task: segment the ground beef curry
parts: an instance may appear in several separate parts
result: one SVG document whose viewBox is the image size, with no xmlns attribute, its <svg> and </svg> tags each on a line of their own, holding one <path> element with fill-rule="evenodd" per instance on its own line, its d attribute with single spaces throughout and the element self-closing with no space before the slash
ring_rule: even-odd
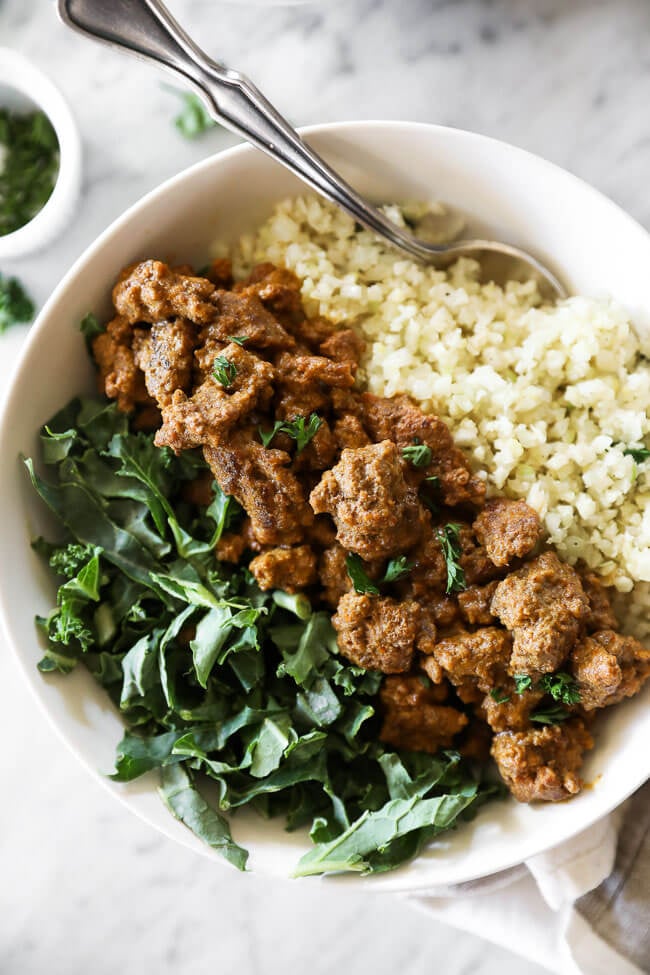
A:
<svg viewBox="0 0 650 975">
<path fill-rule="evenodd" d="M 636 693 L 650 674 L 650 653 L 634 639 L 620 634 L 604 588 L 592 573 L 563 563 L 545 542 L 538 516 L 525 502 L 496 498 L 486 501 L 484 481 L 473 472 L 443 421 L 421 412 L 408 398 L 383 399 L 359 390 L 356 376 L 364 345 L 355 331 L 304 314 L 299 281 L 292 273 L 269 264 L 256 267 L 248 279 L 234 283 L 228 261 L 215 261 L 203 276 L 152 259 L 124 269 L 112 293 L 116 315 L 92 344 L 101 388 L 141 429 L 156 430 L 155 444 L 175 452 L 201 447 L 212 475 L 189 486 L 194 503 L 210 504 L 212 479 L 241 505 L 246 515 L 240 530 L 222 537 L 215 554 L 220 561 L 246 564 L 261 588 L 304 594 L 331 612 L 341 654 L 359 666 L 385 673 L 379 696 L 382 740 L 396 747 L 429 752 L 451 747 L 483 761 L 491 753 L 506 784 L 518 801 L 561 800 L 579 791 L 583 753 L 594 744 L 589 728 L 595 711 Z"/>
</svg>

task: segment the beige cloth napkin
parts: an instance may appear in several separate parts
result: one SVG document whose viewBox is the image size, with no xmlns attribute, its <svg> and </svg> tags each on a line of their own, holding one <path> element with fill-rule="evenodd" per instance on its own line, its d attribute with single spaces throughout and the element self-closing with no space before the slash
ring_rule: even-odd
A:
<svg viewBox="0 0 650 975">
<path fill-rule="evenodd" d="M 491 940 L 560 975 L 650 975 L 650 781 L 619 809 L 571 840 L 508 871 L 475 882 L 411 897 L 414 904 L 438 919 Z"/>
</svg>

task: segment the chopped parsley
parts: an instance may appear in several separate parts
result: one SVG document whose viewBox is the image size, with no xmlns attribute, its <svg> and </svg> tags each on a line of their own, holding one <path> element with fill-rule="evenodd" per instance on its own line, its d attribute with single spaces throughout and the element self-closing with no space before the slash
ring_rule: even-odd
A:
<svg viewBox="0 0 650 975">
<path fill-rule="evenodd" d="M 228 335 L 227 337 L 230 342 L 237 344 L 241 347 L 244 347 L 245 343 L 249 341 L 249 336 L 238 336 Z"/>
<path fill-rule="evenodd" d="M 55 131 L 46 115 L 41 111 L 26 113 L 14 113 L 6 109 L 0 109 L 0 147 L 4 147 L 4 161 L 0 166 L 0 237 L 13 232 L 30 222 L 49 200 L 56 182 L 59 166 L 59 146 Z"/>
<path fill-rule="evenodd" d="M 366 573 L 362 559 L 356 553 L 349 553 L 346 559 L 347 570 L 356 592 L 360 594 L 380 595 L 379 585 L 395 582 L 405 577 L 413 567 L 413 563 L 408 562 L 405 556 L 400 557 L 389 560 L 384 575 L 378 583 L 373 582 Z"/>
<path fill-rule="evenodd" d="M 180 113 L 174 118 L 174 124 L 183 137 L 190 140 L 195 139 L 211 129 L 217 127 L 218 123 L 211 117 L 203 101 L 195 94 L 172 90 L 183 100 L 183 107 Z"/>
<path fill-rule="evenodd" d="M 546 725 L 554 725 L 562 722 L 569 717 L 569 712 L 560 704 L 543 708 L 533 712 L 530 715 L 530 720 L 539 724 Z"/>
<path fill-rule="evenodd" d="M 447 581 L 446 590 L 447 594 L 464 590 L 467 586 L 464 571 L 458 560 L 462 554 L 459 537 L 460 525 L 453 523 L 449 523 L 435 531 L 441 546 L 447 567 Z"/>
<path fill-rule="evenodd" d="M 262 443 L 267 448 L 278 432 L 284 433 L 296 442 L 298 454 L 306 447 L 316 434 L 322 425 L 323 421 L 316 413 L 312 413 L 307 420 L 305 417 L 295 417 L 293 421 L 276 421 L 270 431 L 264 431 L 261 427 L 257 429 Z"/>
<path fill-rule="evenodd" d="M 349 553 L 346 558 L 346 566 L 348 574 L 353 583 L 355 591 L 360 594 L 375 595 L 380 595 L 380 589 L 368 576 L 364 568 L 362 559 L 356 553 Z"/>
<path fill-rule="evenodd" d="M 16 277 L 4 278 L 0 273 L 0 335 L 11 325 L 31 321 L 34 315 L 35 307 L 33 302 L 26 292 L 20 281 Z"/>
<path fill-rule="evenodd" d="M 574 678 L 569 674 L 561 671 L 554 674 L 545 674 L 539 681 L 539 689 L 550 695 L 555 701 L 567 704 L 575 704 L 580 703 L 581 697 L 578 685 Z"/>
<path fill-rule="evenodd" d="M 494 701 L 498 704 L 507 703 L 510 699 L 510 695 L 506 694 L 503 688 L 499 687 L 490 689 L 490 695 Z"/>
<path fill-rule="evenodd" d="M 432 455 L 431 449 L 428 445 L 424 444 L 416 437 L 413 441 L 412 445 L 407 446 L 402 449 L 402 454 L 405 460 L 409 462 L 414 468 L 422 468 L 427 466 L 431 463 Z"/>
<path fill-rule="evenodd" d="M 425 506 L 434 514 L 438 513 L 440 509 L 439 503 L 440 483 L 440 478 L 436 475 L 431 475 L 424 478 L 420 487 L 420 499 Z"/>
<path fill-rule="evenodd" d="M 238 373 L 236 365 L 223 355 L 215 357 L 213 368 L 213 377 L 226 389 L 231 388 Z"/>
<path fill-rule="evenodd" d="M 529 675 L 523 674 L 515 674 L 513 678 L 515 685 L 516 693 L 520 695 L 531 689 L 532 685 L 532 679 Z"/>
<path fill-rule="evenodd" d="M 642 463 L 649 459 L 650 459 L 650 449 L 646 448 L 634 448 L 628 447 L 623 450 L 624 456 L 630 456 L 635 463 Z"/>
</svg>

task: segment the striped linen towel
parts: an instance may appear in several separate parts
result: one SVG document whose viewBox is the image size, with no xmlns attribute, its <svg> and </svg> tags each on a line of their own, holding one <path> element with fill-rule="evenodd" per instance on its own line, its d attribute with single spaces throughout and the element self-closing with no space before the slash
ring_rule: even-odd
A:
<svg viewBox="0 0 650 975">
<path fill-rule="evenodd" d="M 412 903 L 440 920 L 488 939 L 560 975 L 650 975 L 650 781 L 620 808 L 568 842 L 503 873 L 453 888 L 446 888 L 412 896 Z"/>
</svg>

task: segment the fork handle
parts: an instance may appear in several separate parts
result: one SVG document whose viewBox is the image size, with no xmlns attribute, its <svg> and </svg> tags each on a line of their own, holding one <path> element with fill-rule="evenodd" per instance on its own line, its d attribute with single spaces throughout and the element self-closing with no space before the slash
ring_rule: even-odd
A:
<svg viewBox="0 0 650 975">
<path fill-rule="evenodd" d="M 320 194 L 346 211 L 359 223 L 385 237 L 417 258 L 431 260 L 432 254 L 446 250 L 428 244 L 424 247 L 413 237 L 398 227 L 379 210 L 369 204 L 312 149 L 304 142 L 296 131 L 246 76 L 212 60 L 191 39 L 160 0 L 58 0 L 58 10 L 63 21 L 78 32 L 130 52 L 140 58 L 154 62 L 181 78 L 203 97 L 212 117 L 278 161 Z"/>
</svg>

